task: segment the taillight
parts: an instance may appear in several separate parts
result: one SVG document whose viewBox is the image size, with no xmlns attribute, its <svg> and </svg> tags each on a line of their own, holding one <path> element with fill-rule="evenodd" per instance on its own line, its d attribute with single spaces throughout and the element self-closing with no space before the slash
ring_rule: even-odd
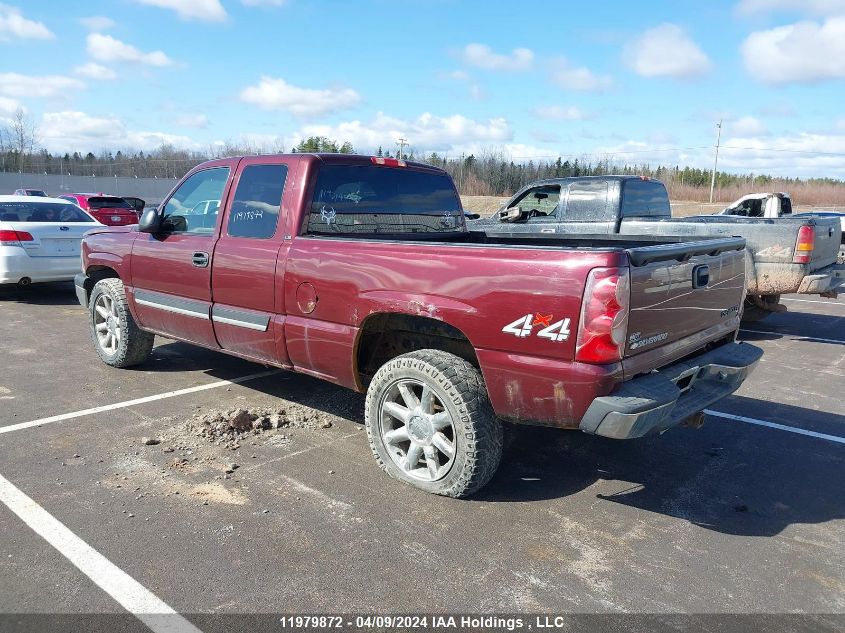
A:
<svg viewBox="0 0 845 633">
<path fill-rule="evenodd" d="M 630 286 L 628 268 L 597 268 L 590 271 L 588 276 L 581 310 L 576 347 L 576 361 L 599 364 L 620 361 L 624 352 L 630 303 Z"/>
<path fill-rule="evenodd" d="M 22 242 L 30 242 L 35 240 L 30 233 L 24 231 L 6 230 L 0 230 L 0 245 L 13 246 L 18 246 Z"/>
<path fill-rule="evenodd" d="M 394 167 L 406 167 L 406 162 L 400 159 L 379 157 L 373 156 L 371 159 L 371 163 L 377 165 L 387 166 Z"/>
<path fill-rule="evenodd" d="M 794 252 L 793 263 L 799 263 L 804 264 L 811 262 L 812 251 L 814 250 L 815 230 L 813 226 L 800 226 Z"/>
</svg>

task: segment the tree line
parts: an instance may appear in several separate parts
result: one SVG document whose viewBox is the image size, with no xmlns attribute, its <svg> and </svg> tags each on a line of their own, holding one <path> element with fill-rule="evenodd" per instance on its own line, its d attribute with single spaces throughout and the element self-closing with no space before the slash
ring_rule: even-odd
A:
<svg viewBox="0 0 845 633">
<path fill-rule="evenodd" d="M 402 158 L 423 162 L 445 169 L 453 178 L 463 195 L 509 196 L 526 184 L 536 179 L 614 174 L 645 176 L 658 179 L 666 183 L 673 200 L 707 200 L 712 171 L 690 166 L 619 162 L 609 157 L 559 156 L 555 159 L 516 161 L 501 150 L 490 149 L 481 153 L 452 157 L 442 156 L 435 152 L 420 155 L 412 149 L 402 154 Z M 55 154 L 39 146 L 36 126 L 19 110 L 10 126 L 0 128 L 0 170 L 36 173 L 149 178 L 179 178 L 196 165 L 209 159 L 242 154 L 281 153 L 286 149 L 280 145 L 270 146 L 231 142 L 213 145 L 202 151 L 181 149 L 167 143 L 150 152 L 128 150 Z M 761 174 L 738 174 L 719 171 L 716 175 L 716 200 L 729 201 L 747 192 L 766 190 L 801 192 L 805 198 L 802 204 L 826 204 L 845 205 L 845 182 L 829 178 L 784 178 Z M 313 135 L 290 148 L 290 152 L 315 152 L 356 153 L 353 144 Z M 391 157 L 391 151 L 378 147 L 376 155 Z"/>
</svg>

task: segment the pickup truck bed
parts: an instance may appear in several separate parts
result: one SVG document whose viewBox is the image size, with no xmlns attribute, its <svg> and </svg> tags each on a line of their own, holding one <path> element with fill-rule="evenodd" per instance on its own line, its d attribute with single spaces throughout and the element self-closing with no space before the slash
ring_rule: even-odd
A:
<svg viewBox="0 0 845 633">
<path fill-rule="evenodd" d="M 621 439 L 667 430 L 736 389 L 761 356 L 759 348 L 735 342 L 744 287 L 744 239 L 731 237 L 711 240 L 604 235 L 515 237 L 468 232 L 455 187 L 445 172 L 423 165 L 373 157 L 301 154 L 224 159 L 198 166 L 183 179 L 160 208 L 145 211 L 138 225 L 89 232 L 83 243 L 84 272 L 76 279 L 78 301 L 88 308 L 94 350 L 109 366 L 126 367 L 145 361 L 155 333 L 267 364 L 312 375 L 367 394 L 365 421 L 376 462 L 390 475 L 428 491 L 453 496 L 469 495 L 490 480 L 501 456 L 501 419 L 570 428 Z"/>
</svg>

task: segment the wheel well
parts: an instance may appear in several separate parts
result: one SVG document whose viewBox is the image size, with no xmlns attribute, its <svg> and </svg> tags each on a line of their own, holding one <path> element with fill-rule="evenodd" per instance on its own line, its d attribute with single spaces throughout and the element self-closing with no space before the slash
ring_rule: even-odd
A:
<svg viewBox="0 0 845 633">
<path fill-rule="evenodd" d="M 88 300 L 90 300 L 90 296 L 94 286 L 99 280 L 110 278 L 119 278 L 118 273 L 113 269 L 106 266 L 90 266 L 86 271 L 87 278 L 84 283 L 84 287 L 86 291 Z"/>
<path fill-rule="evenodd" d="M 478 368 L 479 364 L 473 347 L 465 335 L 457 328 L 434 318 L 412 315 L 380 313 L 372 315 L 366 319 L 359 334 L 356 356 L 356 371 L 359 384 L 365 388 L 379 368 L 391 359 L 403 354 L 422 349 L 436 349 L 457 355 Z"/>
</svg>

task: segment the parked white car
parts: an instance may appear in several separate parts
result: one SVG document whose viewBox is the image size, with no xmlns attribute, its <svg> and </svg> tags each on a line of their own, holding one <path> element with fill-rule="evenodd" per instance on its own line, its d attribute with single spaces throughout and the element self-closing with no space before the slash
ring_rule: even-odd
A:
<svg viewBox="0 0 845 633">
<path fill-rule="evenodd" d="M 70 280 L 80 271 L 81 240 L 85 232 L 103 225 L 77 206 L 67 201 L 53 198 L 28 196 L 0 195 L 0 284 L 12 284 L 27 285 L 31 283 Z"/>
</svg>

